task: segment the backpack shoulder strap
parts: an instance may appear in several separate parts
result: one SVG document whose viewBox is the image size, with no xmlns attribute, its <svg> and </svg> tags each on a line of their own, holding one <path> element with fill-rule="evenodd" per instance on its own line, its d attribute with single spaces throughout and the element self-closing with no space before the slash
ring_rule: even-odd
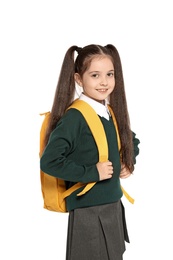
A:
<svg viewBox="0 0 173 260">
<path fill-rule="evenodd" d="M 118 126 L 115 116 L 111 107 L 110 106 L 109 104 L 108 107 L 108 108 L 113 120 L 114 125 L 116 130 L 117 138 L 118 146 L 119 152 L 121 149 L 121 143 L 119 133 Z"/>
<path fill-rule="evenodd" d="M 107 161 L 108 159 L 108 148 L 107 141 L 105 133 L 104 128 L 98 116 L 95 111 L 89 104 L 82 100 L 75 100 L 74 103 L 67 109 L 73 108 L 78 109 L 83 115 L 91 131 L 97 145 L 99 152 L 99 161 L 102 162 Z"/>
<path fill-rule="evenodd" d="M 102 162 L 107 161 L 108 159 L 108 146 L 106 137 L 105 133 L 104 128 L 98 116 L 93 108 L 84 101 L 76 99 L 73 103 L 68 109 L 73 108 L 78 109 L 83 115 L 91 131 L 97 145 L 98 150 L 99 154 L 99 161 Z M 97 182 L 89 182 L 81 192 L 76 195 L 79 196 L 80 196 L 84 194 L 92 188 L 96 183 Z"/>
<path fill-rule="evenodd" d="M 118 125 L 114 114 L 112 108 L 111 109 L 110 105 L 108 105 L 108 108 L 111 114 L 113 120 L 117 135 L 117 139 L 119 150 L 120 152 L 121 147 L 121 143 L 118 129 Z M 125 197 L 129 200 L 128 201 L 132 203 L 133 205 L 134 201 L 134 200 L 125 190 L 121 185 L 121 188 Z M 121 156 L 121 151 L 120 154 Z"/>
<path fill-rule="evenodd" d="M 44 119 L 41 126 L 40 133 L 40 147 L 39 156 L 41 156 L 45 147 L 44 140 L 47 128 L 49 121 L 50 116 L 50 112 L 46 112 L 44 113 L 39 114 L 42 115 L 40 116 L 44 115 Z"/>
</svg>

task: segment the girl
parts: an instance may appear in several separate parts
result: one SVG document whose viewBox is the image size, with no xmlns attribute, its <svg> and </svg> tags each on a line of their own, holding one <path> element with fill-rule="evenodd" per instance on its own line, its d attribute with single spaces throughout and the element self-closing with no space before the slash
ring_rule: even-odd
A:
<svg viewBox="0 0 173 260">
<path fill-rule="evenodd" d="M 121 199 L 123 195 L 120 184 L 120 178 L 128 178 L 133 172 L 139 150 L 138 146 L 139 141 L 131 130 L 124 85 L 123 76 L 120 58 L 117 49 L 112 45 L 103 46 L 91 44 L 82 48 L 75 46 L 70 47 L 67 51 L 63 62 L 52 108 L 50 122 L 47 130 L 46 143 L 46 147 L 40 159 L 40 169 L 48 174 L 65 180 L 68 188 L 78 182 L 86 183 L 91 182 L 96 182 L 92 189 L 88 191 L 85 195 L 78 197 L 79 189 L 66 198 L 66 203 L 69 214 L 66 256 L 66 260 L 122 260 L 125 249 L 125 241 L 129 242 L 128 234 L 126 225 L 124 208 Z M 97 113 L 103 125 L 107 138 L 109 154 L 109 160 L 105 162 L 98 162 L 98 150 L 90 130 L 82 114 L 76 109 L 66 109 L 70 106 L 74 99 L 76 82 L 81 88 L 81 94 L 79 98 L 90 105 Z M 118 125 L 121 144 L 121 151 L 119 152 L 115 128 L 107 107 L 108 102 L 109 103 L 115 115 Z M 75 50 L 78 54 L 75 60 Z"/>
</svg>

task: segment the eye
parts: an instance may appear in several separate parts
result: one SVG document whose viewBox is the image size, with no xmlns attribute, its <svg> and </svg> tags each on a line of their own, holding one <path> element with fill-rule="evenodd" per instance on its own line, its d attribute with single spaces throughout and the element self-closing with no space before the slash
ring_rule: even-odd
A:
<svg viewBox="0 0 173 260">
<path fill-rule="evenodd" d="M 95 74 L 90 75 L 95 78 L 98 78 L 99 76 L 99 75 L 95 73 Z"/>
<path fill-rule="evenodd" d="M 111 72 L 107 74 L 109 77 L 113 77 L 115 75 L 113 74 L 115 73 Z"/>
</svg>

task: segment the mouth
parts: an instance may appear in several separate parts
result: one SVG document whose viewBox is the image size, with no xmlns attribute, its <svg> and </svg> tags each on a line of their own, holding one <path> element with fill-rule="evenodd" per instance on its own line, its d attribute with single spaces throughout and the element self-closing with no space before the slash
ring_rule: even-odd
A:
<svg viewBox="0 0 173 260">
<path fill-rule="evenodd" d="M 104 89 L 106 88 L 102 89 L 97 89 L 97 91 L 103 93 L 107 92 L 108 89 Z"/>
</svg>

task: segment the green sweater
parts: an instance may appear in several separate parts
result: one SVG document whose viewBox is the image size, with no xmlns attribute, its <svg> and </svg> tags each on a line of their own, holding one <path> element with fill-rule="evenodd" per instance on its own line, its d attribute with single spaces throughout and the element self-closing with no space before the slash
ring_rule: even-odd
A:
<svg viewBox="0 0 173 260">
<path fill-rule="evenodd" d="M 71 187 L 74 183 L 79 182 L 85 183 L 92 182 L 97 182 L 92 189 L 85 194 L 79 197 L 75 196 L 84 188 L 81 188 L 74 192 L 68 197 L 66 199 L 67 210 L 69 211 L 77 208 L 93 206 L 116 202 L 121 198 L 123 194 L 121 189 L 119 176 L 121 167 L 120 162 L 120 157 L 118 149 L 116 131 L 111 117 L 109 121 L 102 117 L 100 117 L 102 123 L 104 127 L 107 139 L 109 152 L 109 159 L 113 164 L 114 173 L 112 178 L 104 181 L 99 181 L 99 174 L 96 165 L 98 161 L 98 150 L 91 132 L 82 114 L 77 109 L 69 109 L 61 119 L 54 130 L 51 134 L 49 141 L 40 160 L 40 167 L 42 171 L 48 174 L 65 180 L 67 188 Z M 138 147 L 139 141 L 133 132 L 134 152 L 134 162 L 136 162 L 136 157 L 140 151 Z"/>
</svg>

